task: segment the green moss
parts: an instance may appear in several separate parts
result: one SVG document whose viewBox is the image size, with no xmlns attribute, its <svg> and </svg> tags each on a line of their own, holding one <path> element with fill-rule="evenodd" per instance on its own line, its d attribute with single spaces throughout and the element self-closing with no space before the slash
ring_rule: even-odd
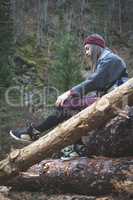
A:
<svg viewBox="0 0 133 200">
<path fill-rule="evenodd" d="M 49 66 L 51 61 L 49 59 L 47 54 L 48 54 L 46 49 L 38 49 L 36 46 L 36 38 L 34 34 L 32 36 L 32 34 L 30 35 L 22 41 L 20 42 L 22 43 L 17 44 L 16 54 L 22 58 L 26 63 L 30 65 L 34 65 L 37 76 L 35 77 L 39 77 L 37 79 L 36 86 L 40 86 L 39 87 L 42 85 L 43 87 L 45 83 L 43 82 L 44 76 L 43 78 L 44 74 L 45 66 Z"/>
</svg>

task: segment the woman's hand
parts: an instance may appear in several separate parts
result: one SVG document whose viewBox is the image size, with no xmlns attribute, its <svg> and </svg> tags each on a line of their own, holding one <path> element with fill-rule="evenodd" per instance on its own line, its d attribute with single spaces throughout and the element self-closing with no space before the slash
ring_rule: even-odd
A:
<svg viewBox="0 0 133 200">
<path fill-rule="evenodd" d="M 56 106 L 63 106 L 63 105 L 65 101 L 66 100 L 71 96 L 71 92 L 69 91 L 68 91 L 64 93 L 58 97 L 56 103 L 55 102 Z"/>
</svg>

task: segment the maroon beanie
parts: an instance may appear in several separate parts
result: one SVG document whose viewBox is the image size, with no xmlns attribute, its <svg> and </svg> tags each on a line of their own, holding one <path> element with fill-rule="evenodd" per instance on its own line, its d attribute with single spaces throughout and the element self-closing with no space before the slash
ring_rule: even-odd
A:
<svg viewBox="0 0 133 200">
<path fill-rule="evenodd" d="M 84 44 L 84 45 L 88 44 L 92 44 L 100 46 L 100 47 L 105 48 L 106 44 L 105 46 L 105 41 L 101 36 L 97 34 L 92 34 L 94 35 L 91 35 L 86 38 L 85 37 Z"/>
</svg>

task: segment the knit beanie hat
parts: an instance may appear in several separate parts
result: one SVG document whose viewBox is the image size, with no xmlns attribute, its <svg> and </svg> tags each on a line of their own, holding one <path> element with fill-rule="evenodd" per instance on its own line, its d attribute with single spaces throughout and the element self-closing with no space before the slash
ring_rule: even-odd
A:
<svg viewBox="0 0 133 200">
<path fill-rule="evenodd" d="M 105 40 L 103 39 L 104 38 L 97 34 L 93 34 L 85 38 L 84 43 L 84 45 L 88 44 L 92 44 L 97 45 L 103 48 L 105 48 L 106 44 L 105 46 Z"/>
</svg>

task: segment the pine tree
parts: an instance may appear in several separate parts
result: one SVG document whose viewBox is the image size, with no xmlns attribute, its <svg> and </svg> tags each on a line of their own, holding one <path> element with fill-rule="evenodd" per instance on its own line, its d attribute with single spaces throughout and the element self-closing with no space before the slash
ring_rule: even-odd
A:
<svg viewBox="0 0 133 200">
<path fill-rule="evenodd" d="M 67 91 L 69 89 L 81 81 L 81 70 L 80 57 L 80 53 L 78 44 L 76 36 L 75 36 L 70 33 L 65 33 L 61 35 L 60 40 L 58 39 L 56 43 L 56 59 L 51 69 L 51 81 L 57 89 L 61 92 Z"/>
</svg>

